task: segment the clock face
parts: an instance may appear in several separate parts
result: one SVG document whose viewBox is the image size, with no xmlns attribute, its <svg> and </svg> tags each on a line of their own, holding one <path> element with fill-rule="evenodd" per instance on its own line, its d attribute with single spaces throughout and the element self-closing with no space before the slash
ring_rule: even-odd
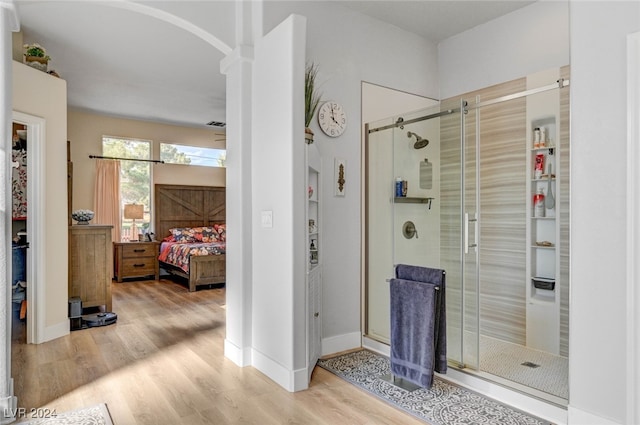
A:
<svg viewBox="0 0 640 425">
<path fill-rule="evenodd" d="M 318 122 L 320 127 L 324 133 L 331 137 L 338 137 L 346 130 L 346 114 L 343 109 L 342 105 L 332 101 L 328 101 L 321 106 L 318 113 Z"/>
</svg>

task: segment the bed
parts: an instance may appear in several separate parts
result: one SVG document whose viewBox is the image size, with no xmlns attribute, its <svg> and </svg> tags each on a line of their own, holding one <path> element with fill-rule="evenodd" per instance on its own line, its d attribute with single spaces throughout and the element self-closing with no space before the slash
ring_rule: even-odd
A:
<svg viewBox="0 0 640 425">
<path fill-rule="evenodd" d="M 187 279 L 189 291 L 195 291 L 198 287 L 224 284 L 226 280 L 226 257 L 225 253 L 226 243 L 226 187 L 218 187 L 156 184 L 154 193 L 156 238 L 162 242 L 159 260 L 160 268 L 169 273 Z M 190 247 L 176 247 L 172 249 L 190 252 L 168 254 L 164 250 L 168 245 L 164 239 L 173 239 L 173 245 L 184 245 L 188 238 L 180 239 L 184 236 L 193 236 L 205 236 L 204 241 L 200 240 Z M 209 242 L 207 235 L 214 231 L 218 233 L 217 242 Z M 183 258 L 182 262 L 174 263 L 177 257 Z M 184 255 L 189 255 L 185 265 Z M 176 241 L 174 235 L 178 235 L 180 241 Z"/>
</svg>

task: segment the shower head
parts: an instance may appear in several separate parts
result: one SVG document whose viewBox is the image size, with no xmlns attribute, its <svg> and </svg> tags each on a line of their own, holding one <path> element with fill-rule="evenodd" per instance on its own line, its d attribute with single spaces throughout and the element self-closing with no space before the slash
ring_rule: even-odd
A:
<svg viewBox="0 0 640 425">
<path fill-rule="evenodd" d="M 414 144 L 414 149 L 420 149 L 426 147 L 429 143 L 428 139 L 424 139 L 415 133 L 409 131 L 408 133 L 407 131 L 407 137 L 412 138 L 410 137 L 414 137 L 416 138 L 416 142 Z"/>
</svg>

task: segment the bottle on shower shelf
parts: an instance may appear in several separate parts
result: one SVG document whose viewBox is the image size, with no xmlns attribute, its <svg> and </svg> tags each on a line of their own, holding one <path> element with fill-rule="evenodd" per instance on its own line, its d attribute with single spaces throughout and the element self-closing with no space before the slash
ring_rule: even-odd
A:
<svg viewBox="0 0 640 425">
<path fill-rule="evenodd" d="M 395 197 L 402 197 L 403 183 L 402 179 L 399 177 L 396 178 L 395 187 Z"/>
<path fill-rule="evenodd" d="M 545 196 L 543 188 L 539 188 L 537 192 L 534 196 L 533 199 L 534 213 L 534 217 L 545 217 Z"/>
</svg>

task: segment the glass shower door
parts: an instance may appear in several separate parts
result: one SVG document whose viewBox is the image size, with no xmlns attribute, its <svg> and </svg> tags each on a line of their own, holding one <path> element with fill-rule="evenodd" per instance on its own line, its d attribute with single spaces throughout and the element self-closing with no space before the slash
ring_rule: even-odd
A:
<svg viewBox="0 0 640 425">
<path fill-rule="evenodd" d="M 450 362 L 461 368 L 466 367 L 478 369 L 478 263 L 477 248 L 479 227 L 478 212 L 476 149 L 476 110 L 440 117 L 441 135 L 441 213 L 441 266 L 446 271 L 447 345 L 447 355 Z M 443 104 L 442 109 L 464 108 L 465 102 L 456 101 L 449 104 Z"/>
<path fill-rule="evenodd" d="M 366 211 L 365 254 L 365 335 L 377 341 L 389 344 L 390 305 L 388 280 L 393 277 L 395 264 L 406 264 L 444 269 L 446 273 L 447 347 L 449 360 L 456 365 L 477 368 L 478 352 L 477 250 L 473 246 L 465 252 L 465 248 L 477 242 L 477 222 L 474 215 L 477 211 L 475 119 L 464 125 L 467 117 L 460 113 L 460 101 L 454 104 L 438 106 L 409 113 L 368 124 L 365 151 Z"/>
</svg>

